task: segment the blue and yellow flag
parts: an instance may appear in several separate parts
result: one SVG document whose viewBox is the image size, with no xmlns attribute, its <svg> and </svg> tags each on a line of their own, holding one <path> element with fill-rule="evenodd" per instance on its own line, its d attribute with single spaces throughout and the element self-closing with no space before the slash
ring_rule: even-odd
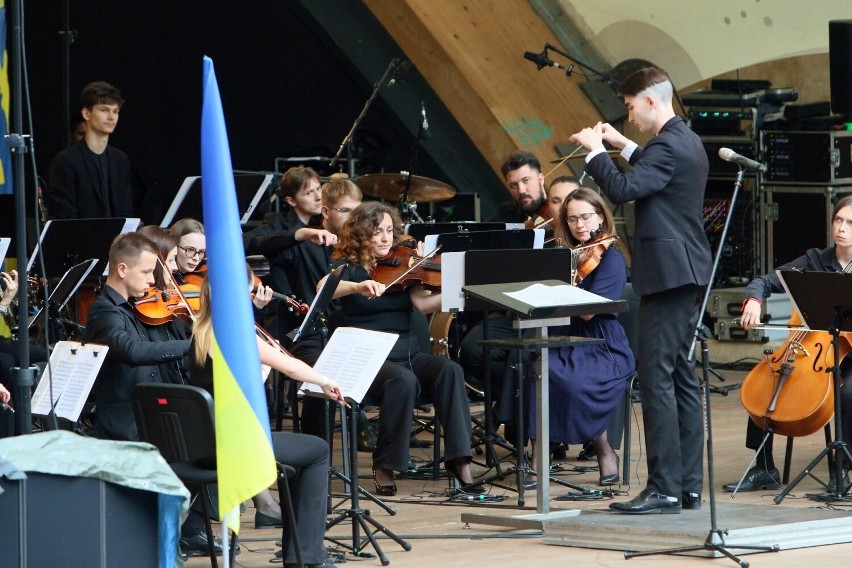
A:
<svg viewBox="0 0 852 568">
<path fill-rule="evenodd" d="M 232 166 L 222 105 L 212 60 L 204 56 L 203 73 L 203 100 L 201 130 L 202 186 L 203 211 L 208 254 L 208 275 L 211 288 L 213 337 L 210 353 L 213 361 L 219 502 L 220 519 L 236 532 L 239 527 L 239 505 L 270 486 L 276 478 L 276 467 L 272 449 L 267 409 L 258 355 Z"/>
<path fill-rule="evenodd" d="M 0 49 L 2 49 L 2 58 L 0 58 L 0 102 L 1 111 L 0 116 L 0 135 L 9 135 L 10 89 L 8 70 L 7 27 L 5 0 L 0 0 Z M 0 194 L 13 194 L 13 187 L 12 161 L 8 145 L 0 142 Z"/>
</svg>

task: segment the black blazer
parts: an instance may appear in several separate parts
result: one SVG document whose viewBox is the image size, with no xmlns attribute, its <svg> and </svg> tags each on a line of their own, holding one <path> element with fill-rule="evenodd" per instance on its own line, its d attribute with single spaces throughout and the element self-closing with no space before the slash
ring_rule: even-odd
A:
<svg viewBox="0 0 852 568">
<path fill-rule="evenodd" d="M 688 284 L 705 285 L 709 282 L 712 264 L 709 244 L 704 231 L 703 218 L 704 195 L 709 166 L 707 156 L 699 137 L 689 129 L 680 117 L 675 116 L 666 123 L 657 135 L 643 148 L 637 148 L 630 157 L 631 169 L 625 173 L 620 173 L 606 152 L 592 158 L 585 167 L 613 204 L 635 201 L 635 231 L 632 247 L 632 283 L 635 291 L 641 295 L 653 294 Z"/>
<path fill-rule="evenodd" d="M 137 217 L 134 207 L 130 163 L 128 156 L 120 150 L 111 146 L 107 146 L 106 153 L 109 164 L 109 188 L 102 187 L 98 170 L 85 140 L 81 140 L 56 156 L 51 166 L 49 178 L 49 210 L 51 217 L 58 219 L 100 218 L 113 217 Z"/>
</svg>

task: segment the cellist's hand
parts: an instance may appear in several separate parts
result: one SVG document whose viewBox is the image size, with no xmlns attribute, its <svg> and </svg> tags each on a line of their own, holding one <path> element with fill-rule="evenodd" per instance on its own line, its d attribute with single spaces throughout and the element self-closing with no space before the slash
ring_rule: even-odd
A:
<svg viewBox="0 0 852 568">
<path fill-rule="evenodd" d="M 761 322 L 761 303 L 755 299 L 748 299 L 745 303 L 742 310 L 742 314 L 739 321 L 740 327 L 746 330 L 751 330 L 758 326 Z"/>
</svg>

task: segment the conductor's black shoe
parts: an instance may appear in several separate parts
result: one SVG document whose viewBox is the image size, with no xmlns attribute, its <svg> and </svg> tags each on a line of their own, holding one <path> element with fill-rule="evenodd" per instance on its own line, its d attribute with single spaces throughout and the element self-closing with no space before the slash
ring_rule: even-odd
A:
<svg viewBox="0 0 852 568">
<path fill-rule="evenodd" d="M 780 474 L 776 467 L 768 471 L 754 466 L 746 474 L 739 488 L 739 492 L 745 492 L 769 489 L 780 488 Z M 737 487 L 737 482 L 724 484 L 722 488 L 724 491 L 731 492 L 735 491 Z"/>
<path fill-rule="evenodd" d="M 190 537 L 181 537 L 179 544 L 181 553 L 190 556 L 197 555 L 208 556 L 209 552 L 208 541 L 206 533 L 204 530 Z M 217 556 L 222 555 L 222 550 L 221 541 L 216 537 L 214 537 L 214 551 Z"/>
<path fill-rule="evenodd" d="M 614 511 L 627 514 L 650 514 L 654 513 L 671 514 L 676 514 L 680 513 L 682 508 L 680 500 L 676 497 L 667 496 L 649 488 L 644 488 L 634 499 L 624 502 L 618 502 L 610 504 L 609 508 Z"/>
<path fill-rule="evenodd" d="M 684 492 L 681 497 L 681 503 L 682 509 L 687 510 L 697 510 L 701 508 L 701 497 L 700 493 Z"/>
</svg>

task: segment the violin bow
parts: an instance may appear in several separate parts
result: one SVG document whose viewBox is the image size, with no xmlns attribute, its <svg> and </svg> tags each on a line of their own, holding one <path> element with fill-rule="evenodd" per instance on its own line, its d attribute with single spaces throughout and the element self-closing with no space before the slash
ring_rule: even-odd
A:
<svg viewBox="0 0 852 568">
<path fill-rule="evenodd" d="M 566 156 L 561 159 L 548 173 L 544 175 L 545 179 L 549 177 L 553 172 L 564 164 L 568 160 L 574 156 L 577 152 L 583 148 L 583 146 L 579 146 Z"/>
</svg>

